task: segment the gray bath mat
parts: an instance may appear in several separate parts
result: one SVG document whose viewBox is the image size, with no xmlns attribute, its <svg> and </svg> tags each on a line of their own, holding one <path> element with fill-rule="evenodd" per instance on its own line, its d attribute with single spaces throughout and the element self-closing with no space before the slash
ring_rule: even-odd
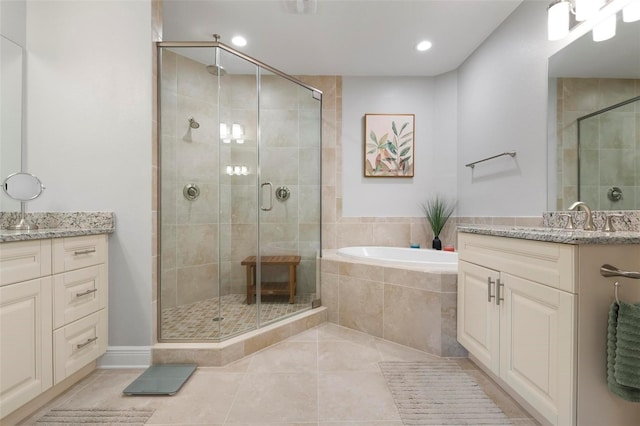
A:
<svg viewBox="0 0 640 426">
<path fill-rule="evenodd" d="M 102 409 L 52 409 L 37 420 L 37 424 L 42 426 L 47 425 L 76 425 L 107 424 L 144 425 L 155 410 L 143 409 L 112 410 Z"/>
<path fill-rule="evenodd" d="M 197 368 L 197 364 L 163 364 L 151 366 L 147 369 L 122 392 L 126 395 L 174 395 L 182 386 Z"/>
<path fill-rule="evenodd" d="M 405 425 L 508 425 L 512 424 L 498 406 L 486 395 L 477 382 L 454 362 L 444 360 L 432 362 L 380 362 L 379 365 L 392 394 L 402 420 Z"/>
</svg>

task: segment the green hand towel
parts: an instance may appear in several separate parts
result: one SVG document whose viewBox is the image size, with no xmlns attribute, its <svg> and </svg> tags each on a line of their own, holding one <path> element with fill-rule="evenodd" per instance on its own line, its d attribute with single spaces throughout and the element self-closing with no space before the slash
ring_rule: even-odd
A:
<svg viewBox="0 0 640 426">
<path fill-rule="evenodd" d="M 634 402 L 640 402 L 640 305 L 632 305 L 614 302 L 611 306 L 609 311 L 607 345 L 607 381 L 609 389 L 617 395 L 626 400 Z"/>
</svg>

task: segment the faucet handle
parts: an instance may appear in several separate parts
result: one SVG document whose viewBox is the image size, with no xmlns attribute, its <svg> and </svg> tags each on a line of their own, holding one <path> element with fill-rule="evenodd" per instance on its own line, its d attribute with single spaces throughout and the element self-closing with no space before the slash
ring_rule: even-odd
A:
<svg viewBox="0 0 640 426">
<path fill-rule="evenodd" d="M 575 225 L 573 217 L 573 215 L 566 213 L 561 213 L 557 215 L 560 217 L 566 217 L 567 219 L 566 226 L 565 224 L 565 229 L 575 229 Z"/>
<path fill-rule="evenodd" d="M 613 225 L 612 218 L 622 218 L 625 216 L 622 214 L 606 214 L 606 218 L 605 225 L 603 229 L 603 231 L 608 232 L 615 232 L 616 230 Z"/>
</svg>

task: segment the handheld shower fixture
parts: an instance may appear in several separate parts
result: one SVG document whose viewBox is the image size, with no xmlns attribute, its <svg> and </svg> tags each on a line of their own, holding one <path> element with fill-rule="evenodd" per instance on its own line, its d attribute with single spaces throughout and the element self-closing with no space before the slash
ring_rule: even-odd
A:
<svg viewBox="0 0 640 426">
<path fill-rule="evenodd" d="M 188 121 L 189 123 L 189 127 L 192 129 L 197 129 L 201 126 L 200 125 L 197 121 L 195 121 L 193 117 L 189 117 Z"/>
</svg>

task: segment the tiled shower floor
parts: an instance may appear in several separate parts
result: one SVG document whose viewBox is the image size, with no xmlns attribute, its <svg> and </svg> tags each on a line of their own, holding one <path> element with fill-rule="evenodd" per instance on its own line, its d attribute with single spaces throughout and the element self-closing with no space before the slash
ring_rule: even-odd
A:
<svg viewBox="0 0 640 426">
<path fill-rule="evenodd" d="M 175 339 L 218 340 L 256 328 L 257 311 L 256 304 L 246 305 L 246 295 L 240 294 L 232 294 L 214 298 L 162 310 L 161 339 Z M 263 296 L 261 304 L 261 323 L 264 324 L 285 316 L 310 308 L 315 294 L 302 294 L 296 296 L 293 304 L 288 304 L 288 297 Z"/>
</svg>

